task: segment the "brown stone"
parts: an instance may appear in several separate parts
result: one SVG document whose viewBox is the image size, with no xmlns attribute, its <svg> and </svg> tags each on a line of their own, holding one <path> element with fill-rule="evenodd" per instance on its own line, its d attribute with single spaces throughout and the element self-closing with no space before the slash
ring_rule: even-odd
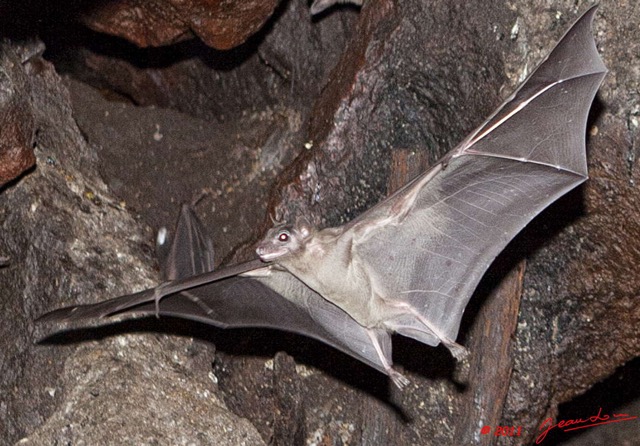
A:
<svg viewBox="0 0 640 446">
<path fill-rule="evenodd" d="M 6 107 L 0 110 L 0 127 L 2 130 L 2 136 L 0 140 L 0 185 L 5 183 L 15 178 L 34 165 L 36 160 L 33 152 L 32 141 L 34 129 L 33 124 L 33 118 L 27 104 L 23 102 L 21 103 L 13 103 Z"/>
<path fill-rule="evenodd" d="M 30 85 L 28 77 L 23 69 L 23 63 L 27 65 L 32 64 L 26 55 L 24 62 L 19 49 L 7 47 L 1 55 L 0 68 L 0 126 L 0 186 L 16 178 L 34 165 L 36 160 L 33 151 L 33 138 L 35 130 L 33 114 L 29 100 L 30 90 Z"/>
<path fill-rule="evenodd" d="M 98 2 L 83 14 L 82 21 L 89 27 L 97 31 L 124 38 L 141 47 L 169 45 L 196 36 L 213 48 L 224 50 L 240 45 L 261 28 L 273 13 L 278 0 L 251 0 L 245 1 L 223 0 L 117 0 L 108 2 Z"/>
</svg>

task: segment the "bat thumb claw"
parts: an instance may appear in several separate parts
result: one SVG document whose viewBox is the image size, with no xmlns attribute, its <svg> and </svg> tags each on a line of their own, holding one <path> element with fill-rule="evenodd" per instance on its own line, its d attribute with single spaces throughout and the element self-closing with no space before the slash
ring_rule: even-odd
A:
<svg viewBox="0 0 640 446">
<path fill-rule="evenodd" d="M 158 320 L 160 317 L 160 311 L 159 307 L 160 301 L 163 296 L 161 293 L 162 284 L 156 288 L 154 294 L 155 312 L 155 316 Z"/>
</svg>

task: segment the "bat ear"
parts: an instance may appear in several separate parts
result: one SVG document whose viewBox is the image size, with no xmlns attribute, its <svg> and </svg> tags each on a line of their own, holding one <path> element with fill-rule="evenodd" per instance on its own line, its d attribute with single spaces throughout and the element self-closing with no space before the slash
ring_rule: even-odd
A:
<svg viewBox="0 0 640 446">
<path fill-rule="evenodd" d="M 302 239 L 306 239 L 311 235 L 313 226 L 309 220 L 305 216 L 301 216 L 296 219 L 296 226 L 297 231 L 301 234 Z"/>
<path fill-rule="evenodd" d="M 273 225 L 274 226 L 278 226 L 282 225 L 282 221 L 278 220 L 274 215 L 275 214 L 269 213 L 269 217 Z"/>
</svg>

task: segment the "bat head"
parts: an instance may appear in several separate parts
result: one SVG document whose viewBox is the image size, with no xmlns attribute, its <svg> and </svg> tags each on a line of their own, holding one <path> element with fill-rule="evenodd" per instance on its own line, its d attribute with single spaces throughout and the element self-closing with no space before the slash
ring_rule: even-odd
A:
<svg viewBox="0 0 640 446">
<path fill-rule="evenodd" d="M 290 256 L 301 251 L 312 233 L 311 228 L 306 221 L 299 221 L 294 225 L 283 225 L 277 226 L 269 230 L 264 238 L 258 245 L 256 252 L 263 261 L 267 262 Z"/>
</svg>

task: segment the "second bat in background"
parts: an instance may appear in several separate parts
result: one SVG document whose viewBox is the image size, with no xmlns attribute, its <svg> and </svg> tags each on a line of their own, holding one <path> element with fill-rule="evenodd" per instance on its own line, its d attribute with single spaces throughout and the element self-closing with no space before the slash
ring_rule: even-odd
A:
<svg viewBox="0 0 640 446">
<path fill-rule="evenodd" d="M 153 289 L 91 305 L 82 305 L 56 310 L 39 318 L 43 321 L 66 321 L 123 314 L 154 314 L 180 316 L 225 328 L 251 326 L 277 328 L 316 338 L 389 375 L 397 386 L 402 387 L 409 381 L 392 366 L 391 333 L 398 333 L 432 346 L 445 345 L 457 359 L 463 357 L 467 351 L 455 342 L 463 313 L 480 279 L 499 252 L 533 218 L 549 204 L 587 179 L 585 144 L 587 112 L 606 71 L 596 49 L 590 26 L 597 8 L 593 7 L 580 17 L 547 57 L 523 84 L 496 112 L 439 162 L 390 197 L 343 226 L 316 230 L 303 220 L 271 229 L 256 250 L 260 259 L 213 272 L 212 249 L 190 208 L 184 207 L 167 260 L 168 279 L 173 279 Z"/>
</svg>

